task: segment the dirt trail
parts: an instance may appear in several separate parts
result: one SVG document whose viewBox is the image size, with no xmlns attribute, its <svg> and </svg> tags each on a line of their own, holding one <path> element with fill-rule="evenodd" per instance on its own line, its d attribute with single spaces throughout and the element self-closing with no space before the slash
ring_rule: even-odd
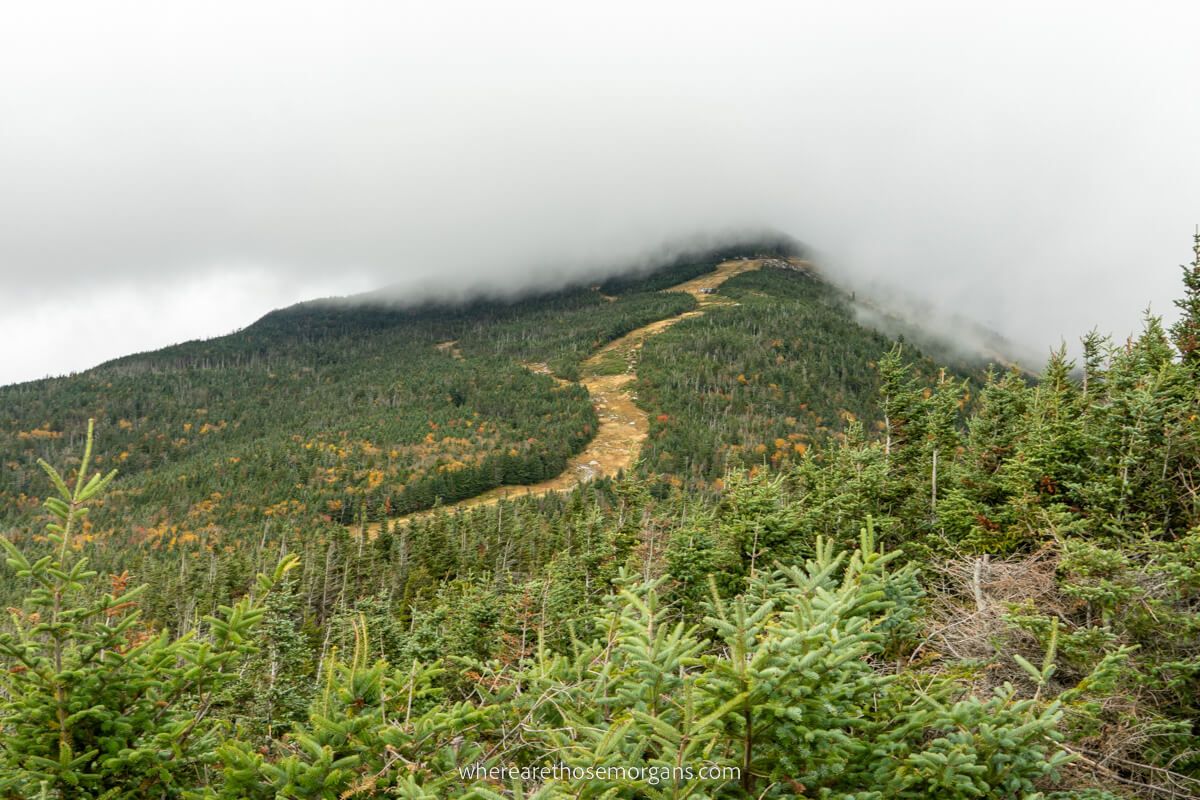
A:
<svg viewBox="0 0 1200 800">
<path fill-rule="evenodd" d="M 735 304 L 710 293 L 734 275 L 760 268 L 763 260 L 743 259 L 723 262 L 714 271 L 664 290 L 687 292 L 697 299 L 699 308 L 643 326 L 607 344 L 583 363 L 580 383 L 588 390 L 600 422 L 596 435 L 581 452 L 569 460 L 566 469 L 556 477 L 535 484 L 499 487 L 474 497 L 429 510 L 394 518 L 392 522 L 405 522 L 430 516 L 441 510 L 465 509 L 497 503 L 503 500 L 570 490 L 579 484 L 599 477 L 612 476 L 633 465 L 648 434 L 648 416 L 637 405 L 630 384 L 636 376 L 637 355 L 646 340 L 683 320 L 703 315 L 707 309 Z M 532 371 L 553 376 L 546 364 L 539 363 L 525 364 Z M 373 537 L 379 530 L 379 523 L 369 523 L 365 531 Z M 438 347 L 453 346 L 452 341 Z"/>
</svg>

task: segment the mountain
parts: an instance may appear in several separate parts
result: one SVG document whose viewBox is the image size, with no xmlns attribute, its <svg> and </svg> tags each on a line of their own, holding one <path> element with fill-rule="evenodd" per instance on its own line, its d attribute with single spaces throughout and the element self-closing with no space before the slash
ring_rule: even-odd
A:
<svg viewBox="0 0 1200 800">
<path fill-rule="evenodd" d="M 235 527 L 383 519 L 469 498 L 497 487 L 533 484 L 559 476 L 605 425 L 582 379 L 589 373 L 619 373 L 638 380 L 620 393 L 639 417 L 629 426 L 648 436 L 642 472 L 706 485 L 731 466 L 755 462 L 768 443 L 773 464 L 792 460 L 809 443 L 841 430 L 849 418 L 870 420 L 877 383 L 871 366 L 888 342 L 856 324 L 843 297 L 777 242 L 670 260 L 656 269 L 528 298 L 400 307 L 379 296 L 307 303 L 277 311 L 238 333 L 122 358 L 77 375 L 0 388 L 0 450 L 7 465 L 0 483 L 2 507 L 24 512 L 37 507 L 38 456 L 59 464 L 75 449 L 87 418 L 96 418 L 105 448 L 96 465 L 121 469 L 123 487 L 93 524 L 117 520 L 137 526 L 124 549 L 226 538 Z M 626 442 L 620 467 L 632 466 L 637 447 Z M 705 275 L 720 275 L 706 287 L 686 289 Z M 639 330 L 656 334 L 644 350 Z M 721 263 L 736 264 L 736 273 L 717 270 Z M 659 337 L 665 322 L 681 322 Z M 763 252 L 775 257 L 742 261 Z"/>
<path fill-rule="evenodd" d="M 712 494 L 730 469 L 796 464 L 811 446 L 842 439 L 849 429 L 879 429 L 877 361 L 892 345 L 886 337 L 860 325 L 848 296 L 822 278 L 793 241 L 778 238 L 725 245 L 719 251 L 671 253 L 656 267 L 640 267 L 594 283 L 518 298 L 401 304 L 387 293 L 304 303 L 273 312 L 238 333 L 116 359 L 83 373 L 0 388 L 0 523 L 18 540 L 40 507 L 46 486 L 36 459 L 71 467 L 88 419 L 96 419 L 100 447 L 93 464 L 122 476 L 77 540 L 105 572 L 131 571 L 152 583 L 154 619 L 183 629 L 226 597 L 213 583 L 234 582 L 275 548 L 310 550 L 313 563 L 348 531 L 373 533 L 450 506 L 472 507 L 528 495 L 542 496 L 630 474 L 663 496 L 676 489 Z M 206 571 L 196 558 L 254 554 L 248 564 Z M 925 377 L 936 375 L 936 366 L 911 348 L 905 357 Z"/>
<path fill-rule="evenodd" d="M 837 287 L 789 240 L 773 239 L 663 256 L 659 263 L 539 294 L 405 304 L 390 291 L 281 308 L 235 334 L 121 358 L 77 375 L 0 387 L 0 515 L 8 557 L 0 588 L 11 618 L 0 630 L 0 797 L 560 797 L 1040 797 L 1069 800 L 1183 796 L 1200 783 L 1196 723 L 1200 690 L 1200 509 L 1200 381 L 1189 319 L 1168 333 L 1156 320 L 1122 346 L 1089 335 L 1078 367 L 1056 352 L 1036 378 L 1017 368 L 984 369 L 1005 343 L 977 329 L 983 352 Z M 78 479 L 118 469 L 112 484 Z"/>
</svg>

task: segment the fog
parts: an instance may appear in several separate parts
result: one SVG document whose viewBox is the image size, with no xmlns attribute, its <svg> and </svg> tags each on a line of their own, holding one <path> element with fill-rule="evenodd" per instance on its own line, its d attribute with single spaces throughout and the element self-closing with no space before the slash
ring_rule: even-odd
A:
<svg viewBox="0 0 1200 800">
<path fill-rule="evenodd" d="M 753 228 L 777 229 L 812 245 L 825 272 L 882 300 L 903 294 L 990 327 L 1037 353 L 1095 327 L 1124 337 L 1147 307 L 1168 317 L 1200 209 L 1200 61 L 1198 4 L 907 4 L 505 3 L 78 3 L 6 3 L 0 20 L 0 384 L 85 368 L 107 358 L 242 327 L 276 306 L 390 285 L 403 297 L 538 286 L 625 265 L 668 243 Z"/>
</svg>

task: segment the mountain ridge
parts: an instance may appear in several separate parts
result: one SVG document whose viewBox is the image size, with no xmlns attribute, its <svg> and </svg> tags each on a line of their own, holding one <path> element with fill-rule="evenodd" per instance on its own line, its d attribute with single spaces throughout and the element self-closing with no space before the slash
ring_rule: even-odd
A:
<svg viewBox="0 0 1200 800">
<path fill-rule="evenodd" d="M 72 377 L 0 388 L 10 414 L 0 420 L 0 452 L 55 455 L 62 432 L 78 428 L 84 408 L 100 409 L 124 472 L 134 478 L 161 464 L 180 471 L 181 482 L 205 475 L 206 495 L 238 493 L 236 474 L 254 483 L 244 464 L 258 464 L 254 473 L 290 475 L 267 493 L 270 508 L 304 506 L 307 513 L 343 521 L 386 518 L 465 499 L 505 486 L 554 482 L 597 435 L 601 421 L 581 380 L 587 363 L 592 373 L 621 338 L 669 319 L 690 322 L 702 305 L 745 314 L 772 308 L 780 336 L 793 324 L 791 306 L 838 309 L 821 324 L 843 318 L 848 337 L 870 337 L 851 320 L 843 296 L 817 276 L 811 264 L 785 252 L 799 252 L 794 242 L 731 245 L 696 262 L 694 254 L 680 255 L 653 271 L 627 272 L 600 283 L 508 300 L 403 307 L 344 299 L 337 302 L 311 301 L 270 312 L 240 332 L 119 358 Z M 714 465 L 686 479 L 711 482 L 727 460 L 742 461 L 770 428 L 789 442 L 787 459 L 845 425 L 836 391 L 821 401 L 823 413 L 782 411 L 787 430 L 753 412 L 740 433 L 726 432 L 705 461 Z M 855 360 L 862 377 L 851 391 L 852 418 L 865 414 L 871 381 L 869 353 L 887 349 L 884 339 L 871 339 Z M 724 294 L 727 277 L 734 293 L 748 264 L 781 273 L 739 299 Z M 664 407 L 633 411 L 627 420 L 651 437 L 665 436 Z M 27 460 L 17 466 L 0 490 L 17 498 L 34 479 Z M 145 517 L 175 525 L 187 506 Z M 306 432 L 308 452 L 295 453 L 294 430 Z M 751 378 L 736 373 L 720 379 L 742 381 L 742 392 L 755 392 Z M 674 416 L 691 413 L 686 395 L 674 399 Z M 248 520 L 260 515 L 232 510 L 217 518 Z M 634 459 L 622 457 L 606 475 L 630 468 Z M 211 467 L 218 456 L 218 476 L 209 476 L 196 459 Z M 825 396 L 824 384 L 808 384 L 810 392 Z M 544 364 L 543 374 L 525 369 L 528 364 Z M 646 384 L 651 392 L 661 391 L 662 382 Z M 137 490 L 162 495 L 166 487 Z M 784 368 L 809 370 L 803 361 Z M 745 353 L 760 346 L 746 339 Z M 800 294 L 787 287 L 812 286 Z M 341 453 L 331 462 L 322 452 Z M 845 379 L 831 373 L 834 387 Z M 452 340 L 453 353 L 439 346 Z"/>
<path fill-rule="evenodd" d="M 1125 346 L 1090 337 L 1082 382 L 1056 353 L 1035 383 L 1016 370 L 976 375 L 934 362 L 912 346 L 863 325 L 856 299 L 802 261 L 749 257 L 663 267 L 658 273 L 504 304 L 483 302 L 453 309 L 304 305 L 266 316 L 254 329 L 48 383 L 0 388 L 0 516 L 9 556 L 0 584 L 11 623 L 0 634 L 27 709 L 9 718 L 42 739 L 58 741 L 43 711 L 57 706 L 25 654 L 54 648 L 58 596 L 70 620 L 96 620 L 70 662 L 102 678 L 65 683 L 89 715 L 73 717 L 71 732 L 126 748 L 104 719 L 142 699 L 122 678 L 124 653 L 166 653 L 147 662 L 148 675 L 214 651 L 238 669 L 220 673 L 223 689 L 164 700 L 184 723 L 194 707 L 213 717 L 197 750 L 197 772 L 178 777 L 210 797 L 288 794 L 291 773 L 311 777 L 318 794 L 328 794 L 327 753 L 341 760 L 344 747 L 366 755 L 335 782 L 339 795 L 415 779 L 448 792 L 456 772 L 429 768 L 417 776 L 378 759 L 388 737 L 404 734 L 405 703 L 383 701 L 420 692 L 421 720 L 447 719 L 446 713 L 499 721 L 482 730 L 462 717 L 446 727 L 446 750 L 412 744 L 413 761 L 455 763 L 454 736 L 501 748 L 516 729 L 550 737 L 522 742 L 518 757 L 536 762 L 560 752 L 564 727 L 556 705 L 523 690 L 541 686 L 557 699 L 582 700 L 566 727 L 569 735 L 610 730 L 606 714 L 627 704 L 652 721 L 622 753 L 643 764 L 646 740 L 696 717 L 690 698 L 715 722 L 712 756 L 783 798 L 809 791 L 927 794 L 944 783 L 941 761 L 917 791 L 907 767 L 886 774 L 875 757 L 848 750 L 842 759 L 852 775 L 813 760 L 802 789 L 789 792 L 798 742 L 811 732 L 844 742 L 845 719 L 865 720 L 872 748 L 911 754 L 905 764 L 957 736 L 955 778 L 971 790 L 960 797 L 1010 793 L 1017 764 L 1023 792 L 1037 794 L 1072 752 L 1119 753 L 1121 769 L 1142 785 L 1184 786 L 1196 776 L 1194 735 L 1197 510 L 1193 490 L 1200 471 L 1195 359 L 1155 322 Z M 39 531 L 41 507 L 70 516 L 76 504 L 43 496 L 93 469 L 122 474 L 64 531 Z M 779 722 L 774 693 L 743 709 L 741 675 L 764 686 L 788 685 L 787 708 L 804 710 L 777 741 L 740 736 Z M 1068 788 L 1122 783 L 1113 771 L 1072 768 Z M 1135 744 L 1124 733 L 1129 718 L 1164 735 Z M 47 486 L 40 463 L 60 465 L 63 478 Z M 611 446 L 616 460 L 604 465 L 588 448 Z M 119 759 L 100 760 L 96 769 L 124 776 Z M 144 585 L 135 603 L 123 602 L 130 580 Z M 294 743 L 325 737 L 329 747 L 301 750 Z M 680 641 L 684 660 L 656 661 Z M 1057 792 L 1053 800 L 1116 796 Z"/>
</svg>

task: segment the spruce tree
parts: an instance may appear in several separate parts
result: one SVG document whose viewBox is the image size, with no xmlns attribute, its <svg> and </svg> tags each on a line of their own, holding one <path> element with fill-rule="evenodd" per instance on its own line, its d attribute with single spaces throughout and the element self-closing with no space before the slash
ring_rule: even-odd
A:
<svg viewBox="0 0 1200 800">
<path fill-rule="evenodd" d="M 297 593 L 296 582 L 290 575 L 265 601 L 263 619 L 255 637 L 257 651 L 247 660 L 231 693 L 231 713 L 238 722 L 237 734 L 239 738 L 272 738 L 304 718 L 315 686 L 314 648 L 302 630 L 301 599 Z"/>
<path fill-rule="evenodd" d="M 1194 369 L 1200 361 L 1200 226 L 1197 226 L 1193 239 L 1194 261 L 1189 265 L 1182 265 L 1184 290 L 1184 296 L 1174 302 L 1181 312 L 1181 317 L 1172 327 L 1171 332 L 1174 343 L 1179 352 L 1184 364 Z"/>
<path fill-rule="evenodd" d="M 234 677 L 233 666 L 249 650 L 252 634 L 262 617 L 264 596 L 295 562 L 285 559 L 270 578 L 260 574 L 254 593 L 204 619 L 202 627 L 177 638 L 144 622 L 137 606 L 144 587 L 130 587 L 127 574 L 102 578 L 77 551 L 77 537 L 90 507 L 116 475 L 88 474 L 93 450 L 93 423 L 89 421 L 84 453 L 72 484 L 46 462 L 40 462 L 56 491 L 44 503 L 53 520 L 46 528 L 52 552 L 31 558 L 9 540 L 0 538 L 10 569 L 30 588 L 23 607 L 10 609 L 12 626 L 0 634 L 0 731 L 0 797 L 50 797 L 72 800 L 104 798 L 175 798 L 205 783 L 220 728 L 211 713 L 223 687 Z"/>
</svg>

